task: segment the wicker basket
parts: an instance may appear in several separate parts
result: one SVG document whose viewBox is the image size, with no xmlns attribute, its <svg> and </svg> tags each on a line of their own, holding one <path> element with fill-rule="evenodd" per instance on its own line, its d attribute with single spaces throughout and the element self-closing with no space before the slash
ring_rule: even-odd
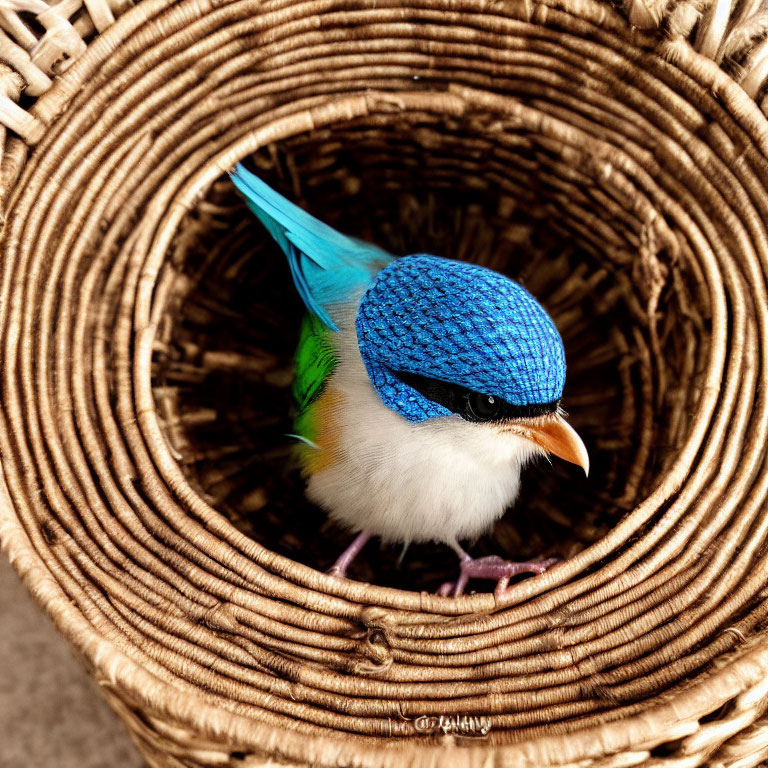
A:
<svg viewBox="0 0 768 768">
<path fill-rule="evenodd" d="M 17 571 L 91 670 L 151 766 L 502 766 L 758 765 L 768 754 L 768 555 L 766 551 L 768 319 L 768 122 L 757 104 L 768 68 L 766 25 L 759 6 L 632 4 L 624 16 L 592 0 L 347 2 L 145 0 L 131 9 L 103 3 L 46 5 L 32 0 L 0 9 L 2 59 L 2 258 L 0 269 L 2 543 Z M 335 225 L 402 253 L 421 249 L 479 261 L 517 276 L 544 301 L 564 334 L 570 368 L 566 403 L 594 458 L 591 482 L 577 483 L 565 469 L 529 474 L 525 499 L 482 547 L 515 556 L 558 552 L 567 562 L 543 576 L 521 580 L 499 601 L 483 593 L 452 599 L 433 594 L 452 562 L 438 547 L 416 548 L 398 570 L 396 552 L 380 551 L 347 582 L 323 574 L 346 538 L 305 502 L 285 448 L 291 356 L 300 310 L 280 256 L 235 196 L 224 172 L 247 156 L 270 182 Z"/>
</svg>

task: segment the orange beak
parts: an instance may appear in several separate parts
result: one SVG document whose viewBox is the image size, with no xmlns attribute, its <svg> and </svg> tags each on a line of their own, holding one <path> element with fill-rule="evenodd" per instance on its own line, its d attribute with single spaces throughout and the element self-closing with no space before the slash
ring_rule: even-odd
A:
<svg viewBox="0 0 768 768">
<path fill-rule="evenodd" d="M 581 439 L 575 430 L 558 414 L 549 415 L 515 420 L 512 424 L 513 431 L 538 445 L 547 452 L 581 467 L 587 476 L 589 472 L 589 457 L 586 449 Z"/>
</svg>

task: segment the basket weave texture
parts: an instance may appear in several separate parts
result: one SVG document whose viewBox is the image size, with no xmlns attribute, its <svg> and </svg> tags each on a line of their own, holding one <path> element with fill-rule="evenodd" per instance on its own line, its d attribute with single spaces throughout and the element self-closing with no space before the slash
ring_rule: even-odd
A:
<svg viewBox="0 0 768 768">
<path fill-rule="evenodd" d="M 537 3 L 423 0 L 203 3 L 144 0 L 115 20 L 87 5 L 98 34 L 86 48 L 87 17 L 60 77 L 44 83 L 66 51 L 40 59 L 31 40 L 4 81 L 17 84 L 0 103 L 3 126 L 0 344 L 2 364 L 0 537 L 13 565 L 91 670 L 152 766 L 354 765 L 503 766 L 757 765 L 768 756 L 768 560 L 766 379 L 768 375 L 768 122 L 757 104 L 764 77 L 760 8 L 629 6 L 626 14 L 638 25 L 664 24 L 668 36 L 638 30 L 606 5 L 588 0 Z M 282 320 L 297 309 L 288 285 L 260 274 L 279 264 L 221 176 L 243 157 L 332 222 L 397 250 L 441 241 L 443 252 L 523 275 L 561 327 L 569 358 L 569 407 L 595 458 L 594 478 L 561 503 L 545 489 L 539 524 L 507 530 L 509 550 L 554 548 L 569 557 L 558 569 L 514 585 L 506 596 L 437 597 L 424 576 L 422 592 L 391 588 L 384 563 L 375 584 L 327 577 L 306 517 L 291 517 L 295 497 L 273 498 L 269 476 L 283 459 L 273 439 L 289 380 L 291 330 Z M 248 403 L 211 386 L 212 372 L 248 382 Z M 4 9 L 2 29 L 20 31 L 24 17 Z M 19 72 L 36 100 L 18 106 Z"/>
</svg>

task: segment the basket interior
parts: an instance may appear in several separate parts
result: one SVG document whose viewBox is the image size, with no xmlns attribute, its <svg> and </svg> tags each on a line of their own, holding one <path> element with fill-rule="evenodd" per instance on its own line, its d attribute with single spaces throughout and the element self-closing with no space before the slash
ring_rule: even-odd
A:
<svg viewBox="0 0 768 768">
<path fill-rule="evenodd" d="M 377 243 L 397 255 L 424 252 L 480 263 L 510 275 L 530 290 L 552 314 L 565 343 L 569 371 L 562 405 L 588 447 L 592 464 L 589 478 L 560 460 L 539 462 L 525 471 L 522 496 L 489 536 L 474 544 L 473 554 L 497 553 L 513 559 L 558 555 L 567 559 L 597 539 L 649 492 L 685 437 L 698 395 L 702 360 L 706 359 L 707 299 L 678 254 L 670 254 L 655 241 L 654 230 L 635 216 L 619 188 L 599 186 L 534 133 L 489 122 L 418 116 L 347 121 L 270 146 L 248 161 L 263 179 L 316 216 L 344 232 Z M 222 178 L 184 219 L 169 255 L 180 275 L 157 342 L 153 372 L 154 393 L 165 433 L 190 483 L 239 529 L 269 549 L 324 571 L 352 538 L 303 498 L 303 480 L 292 456 L 291 404 L 292 359 L 303 309 L 282 254 L 227 181 Z M 456 556 L 445 546 L 413 545 L 401 561 L 401 548 L 371 545 L 349 572 L 353 578 L 385 586 L 432 591 L 454 573 Z"/>
</svg>

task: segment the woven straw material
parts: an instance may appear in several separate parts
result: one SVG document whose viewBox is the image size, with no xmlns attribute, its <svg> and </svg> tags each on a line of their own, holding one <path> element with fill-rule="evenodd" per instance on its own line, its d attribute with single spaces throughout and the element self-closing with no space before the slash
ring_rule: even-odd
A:
<svg viewBox="0 0 768 768">
<path fill-rule="evenodd" d="M 768 753 L 766 492 L 768 321 L 765 272 L 768 261 L 768 124 L 756 104 L 721 69 L 677 40 L 657 46 L 600 3 L 438 2 L 201 2 L 145 0 L 105 30 L 30 109 L 35 136 L 6 142 L 2 162 L 5 219 L 0 267 L 1 449 L 4 482 L 0 537 L 17 570 L 91 669 L 152 766 L 356 765 L 501 766 L 757 765 Z M 540 297 L 561 330 L 570 363 L 565 400 L 594 457 L 592 482 L 581 486 L 567 472 L 531 474 L 525 507 L 542 514 L 497 533 L 498 545 L 515 557 L 529 547 L 570 556 L 560 568 L 519 582 L 499 601 L 484 593 L 453 599 L 434 595 L 440 567 L 416 552 L 405 575 L 422 591 L 395 590 L 396 577 L 374 559 L 373 584 L 323 575 L 339 533 L 311 527 L 294 477 L 278 474 L 299 306 L 272 247 L 221 176 L 247 155 L 276 184 L 330 223 L 398 251 L 433 250 L 507 270 Z M 221 382 L 246 382 L 233 395 Z"/>
<path fill-rule="evenodd" d="M 39 96 L 50 88 L 53 76 L 62 72 L 85 51 L 87 41 L 113 23 L 116 17 L 129 6 L 126 0 L 66 0 L 50 3 L 40 0 L 5 0 L 0 7 L 0 90 L 0 123 L 32 144 L 40 139 L 45 128 L 18 103 L 22 87 L 27 97 Z"/>
<path fill-rule="evenodd" d="M 630 23 L 647 30 L 661 27 L 669 38 L 690 40 L 695 50 L 719 64 L 739 83 L 749 95 L 758 100 L 764 112 L 768 112 L 768 100 L 764 94 L 768 70 L 768 5 L 762 0 L 628 0 L 623 6 Z"/>
</svg>

